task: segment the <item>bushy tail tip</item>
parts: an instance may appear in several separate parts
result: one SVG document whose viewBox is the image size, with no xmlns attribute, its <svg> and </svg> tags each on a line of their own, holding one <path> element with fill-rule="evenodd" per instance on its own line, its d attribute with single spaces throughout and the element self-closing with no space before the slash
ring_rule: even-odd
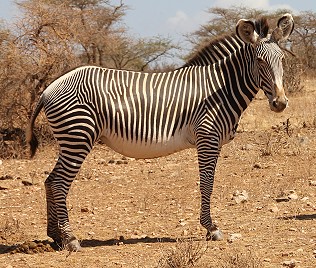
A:
<svg viewBox="0 0 316 268">
<path fill-rule="evenodd" d="M 33 131 L 33 127 L 31 126 L 30 125 L 26 131 L 26 141 L 28 145 L 29 143 L 30 149 L 30 157 L 33 158 L 35 154 L 38 147 L 38 141 Z"/>
</svg>

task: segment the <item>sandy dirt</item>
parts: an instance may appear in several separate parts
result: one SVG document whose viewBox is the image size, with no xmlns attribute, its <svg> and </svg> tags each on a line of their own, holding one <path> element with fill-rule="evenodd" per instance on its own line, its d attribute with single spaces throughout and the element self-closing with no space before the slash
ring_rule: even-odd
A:
<svg viewBox="0 0 316 268">
<path fill-rule="evenodd" d="M 227 262 L 237 256 L 256 262 L 252 267 L 316 267 L 316 117 L 314 81 L 311 81 L 305 94 L 290 97 L 290 106 L 284 113 L 276 114 L 269 111 L 267 100 L 260 95 L 251 105 L 242 118 L 236 138 L 223 148 L 217 167 L 212 204 L 212 217 L 225 234 L 225 240 L 217 242 L 204 241 L 205 231 L 199 224 L 200 193 L 196 150 L 192 149 L 157 159 L 137 160 L 123 157 L 102 145 L 97 145 L 84 164 L 68 195 L 69 216 L 72 227 L 83 248 L 82 252 L 70 254 L 66 251 L 54 251 L 49 245 L 46 234 L 46 210 L 44 180 L 55 165 L 58 149 L 55 145 L 42 147 L 33 160 L 1 160 L 0 165 L 0 267 L 162 267 L 163 260 L 172 252 L 181 251 L 181 245 L 202 247 L 201 259 L 195 263 L 197 267 L 242 267 L 241 265 L 229 266 Z"/>
</svg>

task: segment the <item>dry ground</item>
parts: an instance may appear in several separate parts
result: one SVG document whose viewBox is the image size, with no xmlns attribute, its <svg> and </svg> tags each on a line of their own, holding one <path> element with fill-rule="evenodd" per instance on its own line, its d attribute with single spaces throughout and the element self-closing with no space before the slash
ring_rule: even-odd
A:
<svg viewBox="0 0 316 268">
<path fill-rule="evenodd" d="M 276 114 L 269 111 L 267 100 L 259 96 L 243 116 L 236 139 L 223 148 L 218 164 L 212 201 L 212 215 L 225 235 L 224 241 L 206 243 L 204 239 L 205 231 L 199 226 L 199 197 L 197 159 L 195 150 L 188 150 L 166 157 L 150 160 L 128 160 L 99 144 L 88 157 L 71 189 L 68 199 L 70 219 L 75 233 L 82 242 L 83 252 L 69 254 L 65 251 L 44 252 L 31 254 L 17 253 L 16 246 L 28 241 L 38 240 L 44 242 L 47 238 L 44 180 L 54 165 L 57 153 L 56 146 L 41 148 L 33 160 L 3 160 L 0 167 L 0 267 L 163 267 L 164 261 L 179 258 L 184 254 L 200 254 L 200 261 L 190 261 L 198 267 L 295 267 L 316 267 L 316 114 L 314 81 L 307 81 L 306 93 L 290 97 L 290 106 L 283 114 Z M 238 204 L 231 198 L 234 193 L 245 190 L 249 196 L 246 202 Z M 279 197 L 288 197 L 289 193 L 295 193 L 288 202 L 277 202 Z M 229 242 L 230 234 L 241 234 L 236 240 Z"/>
</svg>

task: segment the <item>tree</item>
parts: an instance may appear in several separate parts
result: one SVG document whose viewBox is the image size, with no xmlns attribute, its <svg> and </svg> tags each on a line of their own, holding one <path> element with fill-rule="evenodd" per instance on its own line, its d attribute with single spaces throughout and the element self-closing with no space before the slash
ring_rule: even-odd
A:
<svg viewBox="0 0 316 268">
<path fill-rule="evenodd" d="M 121 1 L 116 5 L 112 5 L 110 0 L 21 0 L 16 2 L 21 11 L 21 16 L 16 22 L 16 26 L 9 30 L 0 22 L 0 46 L 1 50 L 0 59 L 0 114 L 1 120 L 0 129 L 24 128 L 36 101 L 41 93 L 55 78 L 77 66 L 89 64 L 105 67 L 130 69 L 135 70 L 150 70 L 151 64 L 162 58 L 167 57 L 171 54 L 170 50 L 175 47 L 167 38 L 155 37 L 148 39 L 137 39 L 130 36 L 122 20 L 128 7 Z"/>
</svg>

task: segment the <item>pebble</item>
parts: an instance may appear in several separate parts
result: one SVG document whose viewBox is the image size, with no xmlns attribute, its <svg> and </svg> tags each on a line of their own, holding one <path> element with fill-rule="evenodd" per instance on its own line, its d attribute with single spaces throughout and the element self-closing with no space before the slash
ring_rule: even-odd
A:
<svg viewBox="0 0 316 268">
<path fill-rule="evenodd" d="M 24 180 L 22 180 L 22 184 L 26 186 L 32 186 L 33 184 L 34 183 Z"/>
<path fill-rule="evenodd" d="M 260 169 L 262 169 L 263 168 L 261 164 L 259 163 L 255 163 L 253 166 L 253 168 Z"/>
<path fill-rule="evenodd" d="M 309 185 L 312 186 L 316 186 L 316 181 L 309 181 Z"/>
<path fill-rule="evenodd" d="M 81 208 L 81 212 L 89 212 L 90 211 L 89 208 L 85 207 L 86 208 Z"/>
<path fill-rule="evenodd" d="M 293 190 L 287 190 L 289 191 L 284 191 L 283 194 L 275 199 L 278 202 L 287 202 L 291 200 L 297 200 L 298 198 L 298 197 L 297 193 Z"/>
<path fill-rule="evenodd" d="M 297 200 L 298 199 L 298 195 L 296 193 L 292 193 L 288 195 L 288 198 L 291 200 Z"/>
<path fill-rule="evenodd" d="M 284 266 L 292 268 L 292 267 L 296 267 L 296 260 L 292 259 L 292 260 L 283 261 L 282 264 Z"/>
<path fill-rule="evenodd" d="M 233 193 L 232 199 L 238 204 L 243 203 L 247 201 L 249 197 L 248 193 L 244 190 L 240 192 L 240 191 L 237 190 L 235 193 Z"/>
<path fill-rule="evenodd" d="M 232 243 L 237 240 L 242 238 L 242 235 L 239 233 L 234 233 L 232 234 L 231 234 L 227 240 L 229 243 Z"/>
<path fill-rule="evenodd" d="M 275 205 L 272 205 L 269 209 L 269 211 L 275 213 L 279 212 L 279 208 Z"/>
<path fill-rule="evenodd" d="M 241 149 L 244 150 L 251 150 L 255 147 L 254 146 L 250 144 L 246 144 L 242 146 Z"/>
</svg>

